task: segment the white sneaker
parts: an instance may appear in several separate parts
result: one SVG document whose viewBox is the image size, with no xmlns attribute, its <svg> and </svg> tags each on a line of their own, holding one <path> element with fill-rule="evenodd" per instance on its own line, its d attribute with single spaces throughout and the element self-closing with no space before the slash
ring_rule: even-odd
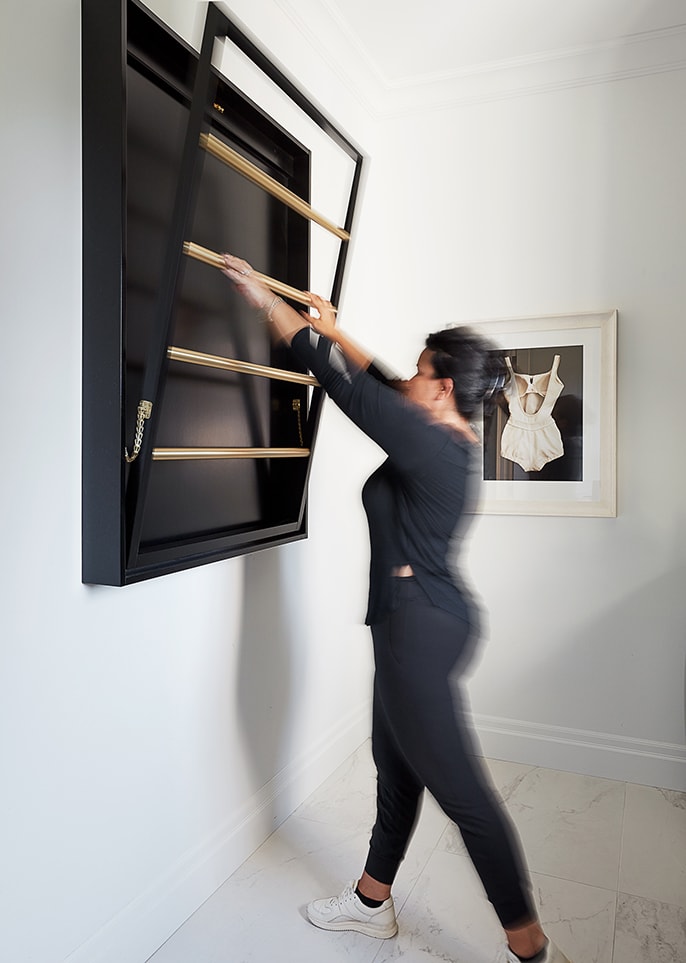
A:
<svg viewBox="0 0 686 963">
<path fill-rule="evenodd" d="M 346 886 L 340 896 L 312 901 L 306 909 L 308 919 L 317 927 L 332 931 L 355 931 L 375 938 L 386 939 L 395 935 L 398 929 L 393 900 L 391 896 L 375 909 L 365 905 L 354 892 L 357 882 L 353 881 Z"/>
<path fill-rule="evenodd" d="M 556 946 L 550 939 L 546 945 L 536 956 L 531 959 L 530 963 L 572 963 Z M 507 963 L 520 963 L 520 959 L 508 948 L 506 951 L 506 959 Z"/>
</svg>

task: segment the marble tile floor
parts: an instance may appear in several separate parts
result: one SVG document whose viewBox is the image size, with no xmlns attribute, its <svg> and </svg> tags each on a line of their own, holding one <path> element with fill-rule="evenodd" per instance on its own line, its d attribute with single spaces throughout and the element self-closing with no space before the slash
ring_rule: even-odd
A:
<svg viewBox="0 0 686 963">
<path fill-rule="evenodd" d="M 399 934 L 383 942 L 357 934 L 321 932 L 305 920 L 304 905 L 311 899 L 335 894 L 361 870 L 374 808 L 375 780 L 369 744 L 365 743 L 309 798 L 153 956 L 148 963 L 402 963 L 502 963 L 504 956 L 499 926 L 457 832 L 429 796 L 426 801 L 413 840 L 394 887 Z M 522 839 L 536 899 L 545 928 L 575 963 L 686 963 L 686 794 L 500 761 L 488 761 L 491 778 L 507 806 Z"/>
</svg>

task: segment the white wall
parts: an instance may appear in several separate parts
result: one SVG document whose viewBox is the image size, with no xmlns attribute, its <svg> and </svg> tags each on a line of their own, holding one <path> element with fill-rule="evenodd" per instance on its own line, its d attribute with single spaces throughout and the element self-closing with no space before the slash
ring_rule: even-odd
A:
<svg viewBox="0 0 686 963">
<path fill-rule="evenodd" d="M 378 456 L 329 405 L 324 414 L 312 484 L 308 541 L 118 590 L 80 585 L 80 168 L 79 9 L 76 0 L 17 1 L 2 14 L 4 108 L 2 274 L 4 472 L 1 691 L 3 789 L 0 798 L 3 867 L 0 902 L 3 955 L 15 963 L 141 963 L 366 733 L 370 657 L 363 615 L 366 537 L 358 499 L 359 481 Z M 483 518 L 472 537 L 471 572 L 491 615 L 490 634 L 470 686 L 486 749 L 495 753 L 673 785 L 683 776 L 684 562 L 683 455 L 676 441 L 684 350 L 682 261 L 686 135 L 680 122 L 685 76 L 677 72 L 378 123 L 272 0 L 239 0 L 233 9 L 372 157 L 343 312 L 349 328 L 401 368 L 411 368 L 424 332 L 451 320 L 610 307 L 619 308 L 619 519 Z M 169 3 L 168 15 L 193 24 L 187 3 Z"/>
<path fill-rule="evenodd" d="M 390 121 L 375 161 L 387 170 L 386 218 L 390 222 L 402 217 L 408 230 L 383 230 L 377 223 L 384 302 L 390 304 L 385 330 L 388 336 L 402 330 L 403 349 L 423 331 L 458 321 L 618 308 L 618 519 L 482 517 L 472 535 L 471 575 L 490 615 L 490 632 L 469 686 L 486 753 L 676 788 L 685 788 L 684 671 L 686 556 L 684 484 L 686 460 L 681 442 L 682 368 L 686 353 L 684 245 L 686 238 L 686 128 L 683 123 L 686 72 L 680 70 L 407 116 Z"/>
<path fill-rule="evenodd" d="M 58 961 L 141 963 L 329 772 L 368 736 L 369 643 L 363 626 L 366 537 L 358 497 L 359 481 L 374 453 L 360 441 L 343 453 L 332 435 L 328 409 L 322 419 L 322 452 L 314 467 L 310 513 L 312 537 L 304 542 L 119 589 L 83 586 L 80 581 L 81 257 L 80 203 L 80 14 L 78 0 L 48 0 L 3 8 L 2 278 L 2 413 L 5 444 L 2 533 L 3 556 L 0 703 L 2 722 L 0 956 L 15 963 L 54 963 Z M 327 68 L 306 52 L 312 87 L 325 105 L 333 82 Z M 330 108 L 342 125 L 355 118 L 342 116 L 340 102 Z M 349 123 L 352 134 L 364 142 L 363 126 Z"/>
</svg>

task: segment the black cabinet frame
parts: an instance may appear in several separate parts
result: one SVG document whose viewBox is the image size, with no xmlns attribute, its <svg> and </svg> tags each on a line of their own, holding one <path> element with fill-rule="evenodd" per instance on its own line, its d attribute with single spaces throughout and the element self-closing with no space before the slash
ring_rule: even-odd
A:
<svg viewBox="0 0 686 963">
<path fill-rule="evenodd" d="M 257 501 L 270 510 L 249 523 L 194 532 L 170 530 L 161 538 L 145 537 L 145 517 L 150 505 L 155 446 L 170 364 L 168 352 L 185 267 L 184 242 L 188 239 L 206 154 L 198 145 L 202 134 L 231 132 L 233 143 L 250 158 L 254 140 L 266 139 L 276 167 L 288 167 L 290 183 L 305 202 L 309 201 L 309 151 L 299 148 L 292 137 L 211 66 L 214 39 L 227 37 L 350 158 L 354 166 L 330 298 L 339 303 L 364 155 L 218 6 L 209 3 L 201 51 L 194 51 L 136 0 L 82 0 L 83 220 L 83 418 L 82 429 L 83 505 L 83 581 L 93 583 L 121 585 L 307 537 L 307 488 L 322 402 L 321 388 L 300 386 L 293 407 L 302 405 L 301 441 L 309 455 L 291 460 L 261 459 L 256 467 Z M 127 108 L 127 64 L 151 79 L 164 94 L 183 102 L 188 116 L 155 308 L 140 383 L 140 397 L 152 402 L 152 415 L 145 424 L 139 455 L 129 465 L 123 455 L 132 438 L 131 422 L 138 398 L 133 398 L 127 358 Z M 309 288 L 310 225 L 290 215 L 285 262 L 288 286 Z M 275 350 L 280 369 L 293 367 L 288 352 Z M 228 106 L 223 117 L 214 108 L 219 87 Z"/>
</svg>

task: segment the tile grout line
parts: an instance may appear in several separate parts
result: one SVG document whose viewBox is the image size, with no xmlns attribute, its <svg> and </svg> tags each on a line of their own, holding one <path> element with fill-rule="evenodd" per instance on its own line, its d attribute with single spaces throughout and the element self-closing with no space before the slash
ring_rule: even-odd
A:
<svg viewBox="0 0 686 963">
<path fill-rule="evenodd" d="M 620 890 L 620 881 L 624 850 L 624 846 L 626 825 L 626 815 L 628 788 L 628 783 L 624 781 L 624 795 L 621 820 L 620 845 L 619 857 L 617 871 L 613 922 L 612 931 L 611 962 L 615 963 L 615 950 L 617 938 L 617 920 Z M 616 962 L 621 963 L 621 961 Z"/>
</svg>

